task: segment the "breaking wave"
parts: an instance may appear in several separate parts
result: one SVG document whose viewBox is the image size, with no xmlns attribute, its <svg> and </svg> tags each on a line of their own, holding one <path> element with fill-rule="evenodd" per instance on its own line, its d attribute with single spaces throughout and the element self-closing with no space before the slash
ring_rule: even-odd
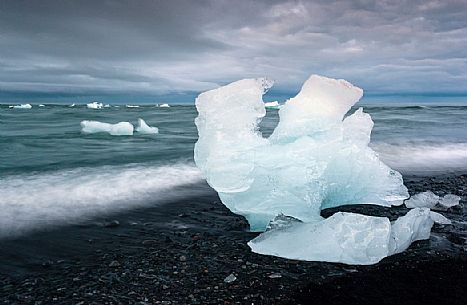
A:
<svg viewBox="0 0 467 305">
<path fill-rule="evenodd" d="M 180 190 L 174 190 L 175 188 L 200 182 L 202 178 L 197 168 L 188 164 L 175 164 L 163 166 L 143 166 L 139 165 L 117 166 L 107 166 L 95 168 L 82 168 L 65 171 L 27 175 L 8 176 L 0 179 L 0 237 L 15 235 L 23 233 L 35 228 L 68 223 L 75 223 L 92 216 L 108 213 L 139 206 L 164 202 L 193 195 L 194 189 Z"/>
<path fill-rule="evenodd" d="M 435 144 L 421 143 L 417 144 L 411 143 L 398 143 L 394 144 L 382 143 L 375 143 L 371 145 L 379 154 L 382 160 L 391 167 L 403 173 L 418 174 L 437 173 L 441 172 L 445 173 L 450 171 L 452 172 L 465 171 L 467 168 L 467 143 L 443 143 Z"/>
</svg>

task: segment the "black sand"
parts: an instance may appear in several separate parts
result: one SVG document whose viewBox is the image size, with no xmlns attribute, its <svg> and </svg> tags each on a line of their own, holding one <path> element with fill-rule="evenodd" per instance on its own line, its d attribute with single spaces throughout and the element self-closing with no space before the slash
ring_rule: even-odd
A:
<svg viewBox="0 0 467 305">
<path fill-rule="evenodd" d="M 202 184 L 206 194 L 160 206 L 143 208 L 67 226 L 54 228 L 7 240 L 0 241 L 0 304 L 308 304 L 467 304 L 467 224 L 464 207 L 442 213 L 453 221 L 453 226 L 435 226 L 430 240 L 415 243 L 404 253 L 387 258 L 374 266 L 353 266 L 338 264 L 296 261 L 254 254 L 245 243 L 257 235 L 247 231 L 247 223 L 243 218 L 228 211 L 219 201 L 215 193 Z M 439 194 L 450 193 L 461 195 L 465 203 L 467 188 L 467 174 L 434 178 L 406 178 L 406 183 L 411 193 L 430 189 Z M 406 213 L 405 208 L 391 209 L 354 206 L 340 209 L 395 218 Z M 232 274 L 237 278 L 228 284 L 223 280 Z M 326 217 L 336 211 L 322 211 Z"/>
</svg>

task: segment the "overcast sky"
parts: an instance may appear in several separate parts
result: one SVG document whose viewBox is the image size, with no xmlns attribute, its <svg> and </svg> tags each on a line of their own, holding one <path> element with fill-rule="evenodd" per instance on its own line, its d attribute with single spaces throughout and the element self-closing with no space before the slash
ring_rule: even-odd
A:
<svg viewBox="0 0 467 305">
<path fill-rule="evenodd" d="M 368 94 L 411 94 L 430 93 L 467 95 L 467 0 L 417 1 L 375 1 L 363 0 L 347 1 L 247 1 L 235 0 L 177 1 L 121 0 L 85 1 L 40 1 L 0 0 L 0 96 L 39 96 L 110 95 L 155 96 L 198 92 L 243 78 L 266 76 L 276 80 L 276 92 L 295 93 L 309 74 L 315 73 L 348 80 L 364 89 Z"/>
</svg>

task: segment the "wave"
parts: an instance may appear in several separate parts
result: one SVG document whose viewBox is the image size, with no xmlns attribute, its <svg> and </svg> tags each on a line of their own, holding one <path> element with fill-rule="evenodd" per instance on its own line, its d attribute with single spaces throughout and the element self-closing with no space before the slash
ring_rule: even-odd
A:
<svg viewBox="0 0 467 305">
<path fill-rule="evenodd" d="M 391 144 L 385 143 L 372 143 L 372 148 L 379 153 L 382 160 L 391 167 L 404 173 L 417 174 L 448 172 L 458 172 L 467 170 L 467 143 L 395 143 Z"/>
<path fill-rule="evenodd" d="M 108 166 L 96 168 L 82 168 L 71 170 L 29 175 L 8 176 L 0 180 L 0 237 L 13 236 L 27 232 L 33 229 L 69 223 L 75 223 L 90 217 L 149 204 L 155 204 L 174 199 L 193 195 L 193 189 L 185 190 L 174 190 L 174 188 L 196 183 L 202 181 L 201 174 L 194 165 L 186 164 L 173 164 L 161 166 L 143 166 L 139 165 L 119 166 Z"/>
</svg>

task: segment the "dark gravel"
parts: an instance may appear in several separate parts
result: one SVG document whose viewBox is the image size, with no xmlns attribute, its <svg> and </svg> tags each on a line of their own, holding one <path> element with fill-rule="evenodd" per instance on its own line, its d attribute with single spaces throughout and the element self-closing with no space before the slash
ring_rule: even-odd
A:
<svg viewBox="0 0 467 305">
<path fill-rule="evenodd" d="M 454 221 L 452 226 L 435 226 L 430 240 L 415 243 L 404 253 L 387 258 L 374 266 L 352 266 L 339 264 L 297 261 L 253 254 L 245 243 L 258 234 L 247 231 L 248 225 L 242 217 L 233 214 L 220 203 L 215 193 L 211 191 L 202 196 L 154 207 L 139 209 L 71 225 L 0 241 L 0 304 L 231 304 L 424 304 L 436 302 L 440 304 L 465 304 L 467 297 L 467 225 L 464 207 L 442 213 Z M 411 193 L 430 189 L 438 194 L 451 193 L 462 196 L 464 203 L 467 189 L 467 175 L 429 178 L 410 177 L 405 180 Z M 389 209 L 362 206 L 349 206 L 339 209 L 396 218 L 406 212 L 405 208 Z M 337 209 L 322 211 L 325 216 L 333 213 Z"/>
</svg>

